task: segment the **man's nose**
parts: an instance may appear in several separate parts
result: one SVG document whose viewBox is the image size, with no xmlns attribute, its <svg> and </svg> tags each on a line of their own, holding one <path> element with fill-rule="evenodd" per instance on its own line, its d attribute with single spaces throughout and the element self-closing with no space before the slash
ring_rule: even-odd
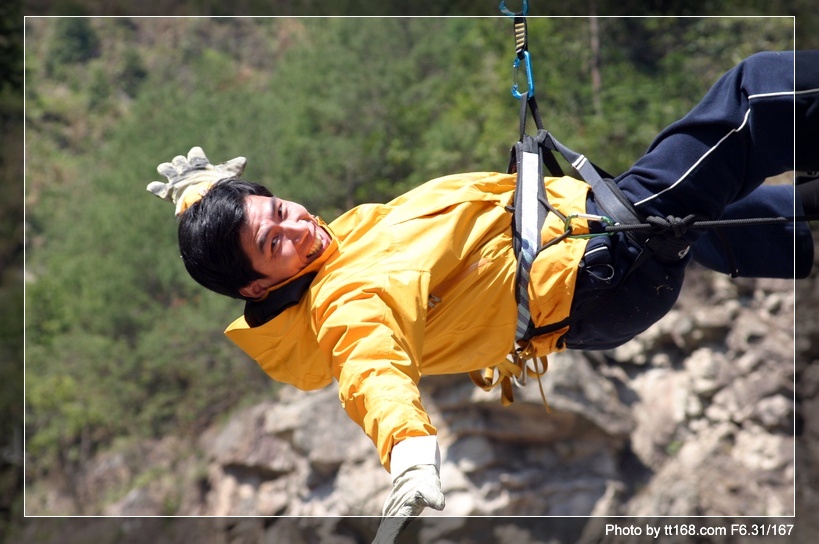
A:
<svg viewBox="0 0 819 544">
<path fill-rule="evenodd" d="M 294 220 L 286 220 L 280 224 L 283 233 L 289 238 L 295 242 L 297 242 L 306 236 L 309 231 L 308 225 L 304 221 Z"/>
</svg>

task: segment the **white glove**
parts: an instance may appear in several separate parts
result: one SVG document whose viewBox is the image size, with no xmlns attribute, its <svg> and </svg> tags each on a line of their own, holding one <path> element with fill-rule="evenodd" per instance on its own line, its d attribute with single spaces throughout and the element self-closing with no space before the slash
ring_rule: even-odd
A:
<svg viewBox="0 0 819 544">
<path fill-rule="evenodd" d="M 392 474 L 398 474 L 393 477 L 393 487 L 385 502 L 382 513 L 384 517 L 380 524 L 373 544 L 392 544 L 398 535 L 415 517 L 419 516 L 426 506 L 441 511 L 445 505 L 445 498 L 441 488 L 439 473 L 440 457 L 436 436 L 409 438 L 398 444 L 393 450 L 391 457 Z M 422 462 L 406 467 L 407 461 L 412 458 Z"/>
<path fill-rule="evenodd" d="M 177 216 L 183 212 L 194 202 L 200 199 L 213 184 L 221 180 L 240 176 L 246 166 L 246 158 L 238 157 L 217 165 L 210 164 L 201 147 L 192 147 L 186 157 L 179 155 L 170 162 L 161 163 L 156 170 L 168 179 L 167 183 L 153 181 L 147 186 L 147 190 L 160 198 L 173 202 L 177 206 L 175 211 Z"/>
<path fill-rule="evenodd" d="M 441 489 L 441 484 L 439 476 L 439 469 L 434 465 L 425 464 L 412 466 L 393 481 L 393 488 L 386 501 L 383 510 L 382 515 L 386 517 L 416 517 L 420 515 L 424 508 L 428 506 L 437 510 L 442 510 L 445 505 L 445 499 Z"/>
</svg>

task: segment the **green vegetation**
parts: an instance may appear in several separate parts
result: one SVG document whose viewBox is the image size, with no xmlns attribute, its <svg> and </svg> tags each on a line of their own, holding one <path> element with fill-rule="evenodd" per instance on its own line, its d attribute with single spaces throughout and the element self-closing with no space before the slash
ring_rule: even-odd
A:
<svg viewBox="0 0 819 544">
<path fill-rule="evenodd" d="M 63 70 L 70 70 L 73 65 L 84 63 L 99 54 L 99 39 L 89 19 L 83 18 L 63 18 L 55 20 L 54 31 L 53 46 L 47 59 L 46 67 L 48 75 L 53 76 Z"/>
<path fill-rule="evenodd" d="M 23 154 L 23 103 L 22 22 L 20 1 L 14 0 L 0 4 L 0 412 L 3 416 L 0 426 L 0 528 L 0 534 L 13 535 L 12 520 L 22 517 L 22 494 L 18 491 L 22 488 L 23 444 L 22 428 L 23 412 L 22 392 L 23 374 L 23 310 L 24 306 L 23 285 L 23 167 L 20 158 Z"/>
<path fill-rule="evenodd" d="M 214 163 L 240 155 L 248 157 L 247 178 L 267 184 L 282 197 L 301 201 L 329 221 L 346 208 L 365 201 L 383 201 L 433 177 L 465 170 L 505 170 L 510 146 L 518 136 L 518 105 L 510 93 L 514 42 L 509 19 L 97 19 L 28 19 L 26 54 L 28 283 L 26 297 L 26 430 L 29 478 L 57 472 L 70 479 L 94 453 L 120 439 L 194 434 L 251 395 L 267 395 L 275 385 L 220 333 L 242 310 L 241 304 L 201 290 L 186 274 L 177 254 L 172 206 L 153 198 L 144 187 L 158 176 L 155 165 L 200 144 Z M 655 133 L 689 109 L 719 74 L 747 55 L 761 49 L 792 48 L 791 18 L 600 19 L 599 89 L 590 84 L 593 67 L 589 19 L 530 19 L 530 42 L 538 99 L 548 129 L 613 173 L 624 169 L 643 152 Z"/>
</svg>

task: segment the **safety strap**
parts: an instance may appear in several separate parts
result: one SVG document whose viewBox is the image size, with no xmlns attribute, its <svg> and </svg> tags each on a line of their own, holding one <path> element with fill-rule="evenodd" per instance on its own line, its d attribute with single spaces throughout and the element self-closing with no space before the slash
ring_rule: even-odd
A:
<svg viewBox="0 0 819 544">
<path fill-rule="evenodd" d="M 550 133 L 544 129 L 534 96 L 520 95 L 520 139 L 511 149 L 508 173 L 517 173 L 513 207 L 513 241 L 517 262 L 516 287 L 517 314 L 515 344 L 507 359 L 483 372 L 478 371 L 470 372 L 470 376 L 475 384 L 486 390 L 500 386 L 502 403 L 506 405 L 513 402 L 512 381 L 519 383 L 529 376 L 541 377 L 549 366 L 545 357 L 536 357 L 530 340 L 543 332 L 544 327 L 536 327 L 531 318 L 528 288 L 532 266 L 539 252 L 571 235 L 570 227 L 560 236 L 543 244 L 541 234 L 547 215 L 552 211 L 568 226 L 570 220 L 548 202 L 543 181 L 544 165 L 552 176 L 559 177 L 565 175 L 552 152 L 558 153 L 591 187 L 600 208 L 610 217 L 616 217 L 620 223 L 639 224 L 642 220 L 610 180 L 610 176 L 596 166 L 583 155 L 575 152 L 562 144 Z M 538 128 L 535 138 L 526 133 L 526 123 L 530 112 Z M 538 379 L 544 404 L 549 409 L 542 386 Z M 534 361 L 534 368 L 528 366 L 529 361 Z"/>
<path fill-rule="evenodd" d="M 544 129 L 535 97 L 524 95 L 520 97 L 520 139 L 512 148 L 508 172 L 517 174 L 516 188 L 514 200 L 514 247 L 518 260 L 516 295 L 518 310 L 516 333 L 516 342 L 528 341 L 540 330 L 534 327 L 529 309 L 528 287 L 530 271 L 537 253 L 543 249 L 540 234 L 547 215 L 551 210 L 569 226 L 569 219 L 550 205 L 546 197 L 543 182 L 543 165 L 547 168 L 552 176 L 559 177 L 565 175 L 553 153 L 557 153 L 576 171 L 576 175 L 590 185 L 597 205 L 608 218 L 620 225 L 638 225 L 642 223 L 642 218 L 613 182 L 610 175 L 594 164 L 583 155 L 572 150 L 558 141 L 550 132 Z M 536 138 L 526 134 L 526 123 L 529 112 L 538 128 Z M 643 244 L 636 232 L 626 231 L 626 236 L 631 236 L 636 243 Z M 547 247 L 572 234 L 568 228 L 565 235 L 547 243 Z"/>
<path fill-rule="evenodd" d="M 516 332 L 516 341 L 525 337 L 531 323 L 528 289 L 530 270 L 541 246 L 541 233 L 546 217 L 549 212 L 543 183 L 542 150 L 536 139 L 524 134 L 519 142 L 513 147 L 511 164 L 514 160 L 514 170 L 517 174 L 513 219 L 514 249 L 517 256 L 517 275 L 516 296 L 518 313 Z"/>
<path fill-rule="evenodd" d="M 484 373 L 472 372 L 470 376 L 477 385 L 485 389 L 501 386 L 503 403 L 507 404 L 513 401 L 511 381 L 525 380 L 526 376 L 532 374 L 540 377 L 547 369 L 545 358 L 536 357 L 530 339 L 542 333 L 544 327 L 536 328 L 531 318 L 528 289 L 531 268 L 540 251 L 572 235 L 571 217 L 567 217 L 550 205 L 546 197 L 543 181 L 543 165 L 555 178 L 565 175 L 552 152 L 557 152 L 591 188 L 597 205 L 605 216 L 598 216 L 598 220 L 625 226 L 634 226 L 642 223 L 642 218 L 614 184 L 610 175 L 596 166 L 583 155 L 575 152 L 562 144 L 544 128 L 535 97 L 535 87 L 528 45 L 526 18 L 528 3 L 524 0 L 521 12 L 514 13 L 506 8 L 505 0 L 501 0 L 500 11 L 514 20 L 515 50 L 513 96 L 520 100 L 520 138 L 512 149 L 507 173 L 517 173 L 513 218 L 514 249 L 517 259 L 516 293 L 517 311 L 515 344 L 507 359 Z M 563 234 L 543 244 L 541 234 L 546 217 L 551 210 L 567 225 Z M 657 243 L 657 248 L 650 247 L 643 237 L 645 248 L 635 267 L 639 265 L 649 252 L 669 251 L 666 243 Z M 537 134 L 534 138 L 526 133 L 527 113 L 531 113 L 537 127 Z M 518 87 L 518 71 L 521 66 L 525 69 L 527 89 L 523 93 Z M 642 247 L 638 233 L 626 230 L 626 235 Z M 535 369 L 529 368 L 528 361 L 535 361 Z M 538 379 L 544 403 L 548 407 L 541 385 Z M 539 371 L 537 365 L 539 360 L 543 370 Z M 582 213 L 587 220 L 592 217 Z"/>
<path fill-rule="evenodd" d="M 603 213 L 617 223 L 623 225 L 634 225 L 642 223 L 642 218 L 612 180 L 612 176 L 594 164 L 585 156 L 570 149 L 561 143 L 549 132 L 541 129 L 538 133 L 538 139 L 546 149 L 557 151 L 576 171 L 581 179 L 590 185 L 596 204 Z M 626 231 L 627 235 L 634 236 L 633 231 Z"/>
<path fill-rule="evenodd" d="M 502 404 L 507 405 L 513 403 L 512 380 L 520 384 L 528 376 L 541 377 L 549 366 L 545 357 L 536 357 L 529 342 L 534 326 L 529 307 L 529 293 L 528 289 L 531 268 L 539 252 L 565 237 L 561 236 L 543 246 L 541 234 L 547 215 L 552 211 L 565 221 L 565 217 L 550 205 L 547 199 L 543 179 L 544 164 L 553 176 L 562 176 L 562 172 L 550 149 L 544 145 L 546 132 L 540 129 L 537 138 L 526 134 L 526 118 L 532 103 L 531 112 L 539 128 L 543 126 L 532 97 L 521 95 L 520 126 L 520 140 L 511 148 L 508 173 L 517 173 L 513 205 L 513 246 L 517 259 L 516 288 L 517 315 L 515 345 L 505 360 L 483 371 L 474 371 L 469 373 L 474 383 L 486 391 L 500 385 Z M 549 409 L 542 386 L 538 379 L 544 404 Z M 534 361 L 534 368 L 527 366 L 530 360 Z"/>
</svg>

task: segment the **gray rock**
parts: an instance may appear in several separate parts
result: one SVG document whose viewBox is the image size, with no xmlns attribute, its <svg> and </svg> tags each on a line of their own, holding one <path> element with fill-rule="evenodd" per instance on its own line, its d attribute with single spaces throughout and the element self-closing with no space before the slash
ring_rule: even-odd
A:
<svg viewBox="0 0 819 544">
<path fill-rule="evenodd" d="M 507 408 L 500 404 L 498 391 L 478 391 L 465 376 L 427 376 L 420 382 L 424 404 L 438 430 L 443 459 L 441 477 L 448 504 L 443 513 L 428 511 L 423 516 L 533 516 L 792 515 L 795 499 L 819 507 L 819 477 L 803 461 L 799 483 L 795 449 L 805 458 L 819 458 L 819 370 L 809 362 L 819 359 L 819 340 L 793 342 L 793 283 L 729 279 L 697 270 L 674 310 L 640 337 L 613 351 L 602 353 L 563 352 L 550 357 L 550 367 L 541 384 L 552 413 L 543 406 L 540 387 L 535 379 L 515 391 L 515 402 Z M 187 473 L 178 477 L 179 515 L 378 516 L 391 484 L 370 440 L 346 417 L 333 386 L 311 394 L 285 389 L 273 399 L 233 414 L 225 423 L 205 431 L 185 464 L 177 449 L 146 445 L 146 451 L 156 451 L 152 463 Z M 284 519 L 260 528 L 244 528 L 261 542 L 309 542 L 323 534 L 326 542 L 346 542 L 344 535 L 329 538 L 339 527 L 284 523 Z M 160 513 L 172 486 L 156 482 L 130 490 L 103 510 L 110 515 Z M 419 525 L 414 530 L 419 542 L 458 542 L 476 528 L 453 517 L 441 525 Z M 89 483 L 124 482 L 139 472 L 123 458 L 108 455 L 88 475 Z M 539 542 L 534 533 L 513 524 L 497 526 L 495 531 L 521 542 Z M 798 368 L 800 403 L 794 403 L 794 349 L 808 357 Z M 369 534 L 377 521 L 354 530 Z M 819 324 L 812 314 L 803 323 Z M 802 434 L 793 436 L 797 420 Z M 812 520 L 804 525 L 819 528 Z"/>
</svg>

